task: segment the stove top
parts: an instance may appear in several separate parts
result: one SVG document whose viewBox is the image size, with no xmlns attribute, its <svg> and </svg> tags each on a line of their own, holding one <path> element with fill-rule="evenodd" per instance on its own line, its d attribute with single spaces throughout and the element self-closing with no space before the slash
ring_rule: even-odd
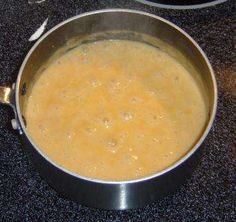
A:
<svg viewBox="0 0 236 222">
<path fill-rule="evenodd" d="M 0 85 L 11 85 L 16 79 L 21 64 L 25 56 L 35 41 L 29 41 L 30 37 L 44 24 L 45 32 L 64 20 L 81 13 L 98 9 L 111 8 L 126 8 L 140 10 L 155 14 L 171 21 L 189 33 L 200 45 L 210 60 L 216 75 L 219 91 L 219 103 L 215 122 L 202 150 L 202 157 L 196 169 L 190 179 L 172 195 L 151 204 L 141 209 L 125 211 L 107 211 L 89 208 L 64 198 L 53 190 L 38 174 L 24 152 L 18 134 L 12 129 L 10 121 L 13 117 L 13 111 L 8 107 L 0 105 L 0 221 L 6 222 L 11 221 L 54 221 L 109 222 L 113 221 L 117 222 L 184 221 L 236 221 L 236 209 L 234 197 L 235 193 L 235 150 L 236 144 L 235 137 L 236 127 L 235 123 L 236 117 L 236 83 L 234 52 L 233 28 L 235 9 L 234 0 L 225 2 L 211 7 L 191 10 L 170 10 L 143 4 L 134 0 L 22 0 L 15 1 L 0 1 Z"/>
<path fill-rule="evenodd" d="M 210 7 L 224 2 L 228 0 L 135 0 L 141 3 L 156 7 L 164 8 L 177 9 L 194 9 L 199 8 Z"/>
</svg>

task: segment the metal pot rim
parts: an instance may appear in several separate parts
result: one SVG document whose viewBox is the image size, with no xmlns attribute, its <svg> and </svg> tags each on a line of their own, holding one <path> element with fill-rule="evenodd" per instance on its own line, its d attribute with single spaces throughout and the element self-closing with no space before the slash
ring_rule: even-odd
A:
<svg viewBox="0 0 236 222">
<path fill-rule="evenodd" d="M 211 7 L 225 2 L 228 0 L 216 0 L 204 3 L 193 4 L 187 5 L 178 5 L 176 4 L 174 5 L 162 3 L 157 3 L 145 0 L 134 0 L 140 3 L 155 7 L 169 9 L 181 10 L 198 9 L 202 8 Z"/>
<path fill-rule="evenodd" d="M 62 22 L 55 26 L 44 34 L 34 45 L 27 54 L 20 68 L 16 83 L 15 90 L 15 100 L 16 110 L 22 131 L 27 137 L 32 145 L 42 157 L 44 157 L 46 160 L 57 168 L 70 175 L 80 179 L 96 183 L 109 184 L 118 184 L 118 185 L 143 182 L 155 178 L 159 177 L 175 169 L 193 155 L 195 151 L 199 148 L 209 132 L 215 118 L 217 106 L 217 86 L 215 76 L 213 70 L 209 61 L 205 54 L 195 41 L 184 31 L 174 24 L 165 19 L 155 15 L 141 11 L 137 10 L 125 9 L 104 9 L 84 13 L 72 17 Z M 109 13 L 111 12 L 118 12 L 131 13 L 148 16 L 161 21 L 165 23 L 178 31 L 188 39 L 198 50 L 201 54 L 206 62 L 211 74 L 211 78 L 213 82 L 214 98 L 213 102 L 213 106 L 210 117 L 204 131 L 201 136 L 197 142 L 185 155 L 172 165 L 159 172 L 141 178 L 129 180 L 119 181 L 107 181 L 94 178 L 85 177 L 72 172 L 60 166 L 45 155 L 37 146 L 32 140 L 27 131 L 24 124 L 20 109 L 19 102 L 20 82 L 23 72 L 25 66 L 32 53 L 38 45 L 54 31 L 65 24 L 79 18 L 95 14 L 105 13 Z"/>
</svg>

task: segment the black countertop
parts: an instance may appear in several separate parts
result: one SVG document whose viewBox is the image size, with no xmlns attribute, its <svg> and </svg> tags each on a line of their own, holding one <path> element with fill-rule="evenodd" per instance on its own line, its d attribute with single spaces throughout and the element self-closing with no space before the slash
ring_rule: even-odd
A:
<svg viewBox="0 0 236 222">
<path fill-rule="evenodd" d="M 24 57 L 34 42 L 27 41 L 48 16 L 49 20 L 46 29 L 48 30 L 60 22 L 70 17 L 86 11 L 107 8 L 127 8 L 143 10 L 166 18 L 184 29 L 198 42 L 209 58 L 215 72 L 219 89 L 219 104 L 215 124 L 206 141 L 202 158 L 192 176 L 174 195 L 166 197 L 162 200 L 149 205 L 142 209 L 123 211 L 107 211 L 87 208 L 76 203 L 65 199 L 57 194 L 38 174 L 27 157 L 23 152 L 19 137 L 11 126 L 10 121 L 13 117 L 12 110 L 8 107 L 0 105 L 0 221 L 109 221 L 222 221 L 236 221 L 236 205 L 233 199 L 236 195 L 235 177 L 236 151 L 236 79 L 235 64 L 233 60 L 234 52 L 233 26 L 235 9 L 234 2 L 230 1 L 209 8 L 183 11 L 159 9 L 130 0 L 93 0 L 89 1 L 81 0 L 46 0 L 39 4 L 29 4 L 27 0 L 11 0 L 7 1 L 0 1 L 0 85 L 11 85 L 16 79 L 17 74 Z"/>
</svg>

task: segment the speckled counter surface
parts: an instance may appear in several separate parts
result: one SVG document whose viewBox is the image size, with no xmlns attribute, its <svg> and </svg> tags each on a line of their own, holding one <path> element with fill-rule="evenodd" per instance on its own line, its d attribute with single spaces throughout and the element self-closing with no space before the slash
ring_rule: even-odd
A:
<svg viewBox="0 0 236 222">
<path fill-rule="evenodd" d="M 8 107 L 0 105 L 0 221 L 109 221 L 205 221 L 236 221 L 236 205 L 233 199 L 236 195 L 235 179 L 236 157 L 236 76 L 234 58 L 233 26 L 235 9 L 232 0 L 214 7 L 199 10 L 177 11 L 161 9 L 143 5 L 132 0 L 95 0 L 91 1 L 55 0 L 47 0 L 40 4 L 28 4 L 28 0 L 11 0 L 7 1 L 0 1 L 0 85 L 9 85 L 14 82 L 23 59 L 33 43 L 28 41 L 29 38 L 43 22 L 49 16 L 47 30 L 65 19 L 86 11 L 105 8 L 127 8 L 138 9 L 156 14 L 168 19 L 188 32 L 200 45 L 208 56 L 216 74 L 219 90 L 219 105 L 215 124 L 206 141 L 206 145 L 201 159 L 191 178 L 173 195 L 151 204 L 142 209 L 125 211 L 106 211 L 88 208 L 59 196 L 38 174 L 27 157 L 23 152 L 19 137 L 11 128 L 10 121 L 13 117 L 12 110 Z"/>
</svg>

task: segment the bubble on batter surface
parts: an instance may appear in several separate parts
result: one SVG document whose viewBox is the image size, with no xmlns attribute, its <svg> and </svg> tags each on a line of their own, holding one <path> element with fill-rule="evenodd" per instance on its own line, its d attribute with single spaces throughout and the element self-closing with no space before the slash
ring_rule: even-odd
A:
<svg viewBox="0 0 236 222">
<path fill-rule="evenodd" d="M 48 127 L 43 126 L 45 125 L 39 124 L 38 127 L 39 132 L 42 134 L 46 134 L 48 129 L 46 128 Z"/>
<path fill-rule="evenodd" d="M 118 144 L 117 140 L 113 139 L 109 139 L 107 142 L 107 147 L 110 152 L 115 153 L 117 152 L 118 148 Z"/>
<path fill-rule="evenodd" d="M 66 134 L 67 139 L 69 139 L 69 141 L 72 137 L 72 132 L 71 134 L 70 132 Z"/>
<path fill-rule="evenodd" d="M 153 96 L 157 95 L 156 94 L 155 90 L 151 89 L 149 90 L 147 90 L 148 95 Z"/>
<path fill-rule="evenodd" d="M 122 112 L 121 114 L 121 118 L 125 121 L 129 121 L 133 119 L 133 117 L 132 113 L 128 112 Z"/>
<path fill-rule="evenodd" d="M 109 93 L 114 95 L 115 94 L 119 92 L 121 88 L 121 82 L 114 79 L 113 79 L 109 81 L 107 86 L 108 88 Z"/>
<path fill-rule="evenodd" d="M 155 143 L 159 143 L 161 141 L 157 138 L 155 137 L 151 140 Z"/>
<path fill-rule="evenodd" d="M 101 85 L 101 82 L 100 81 L 96 79 L 94 79 L 90 80 L 90 82 L 91 86 L 95 88 Z"/>
<path fill-rule="evenodd" d="M 85 130 L 86 133 L 91 135 L 92 134 L 96 132 L 98 130 L 94 127 L 86 127 Z"/>
<path fill-rule="evenodd" d="M 138 160 L 138 156 L 130 154 L 125 154 L 123 158 L 124 163 L 130 165 L 134 163 L 134 162 Z"/>
<path fill-rule="evenodd" d="M 141 101 L 140 100 L 140 99 L 136 97 L 132 97 L 130 100 L 130 101 L 132 104 L 136 104 Z"/>
<path fill-rule="evenodd" d="M 110 119 L 106 117 L 103 117 L 101 120 L 102 123 L 105 128 L 110 128 L 112 125 L 112 123 Z"/>
<path fill-rule="evenodd" d="M 138 178 L 138 176 L 142 175 L 143 167 L 139 167 L 135 170 L 135 174 Z"/>
</svg>

